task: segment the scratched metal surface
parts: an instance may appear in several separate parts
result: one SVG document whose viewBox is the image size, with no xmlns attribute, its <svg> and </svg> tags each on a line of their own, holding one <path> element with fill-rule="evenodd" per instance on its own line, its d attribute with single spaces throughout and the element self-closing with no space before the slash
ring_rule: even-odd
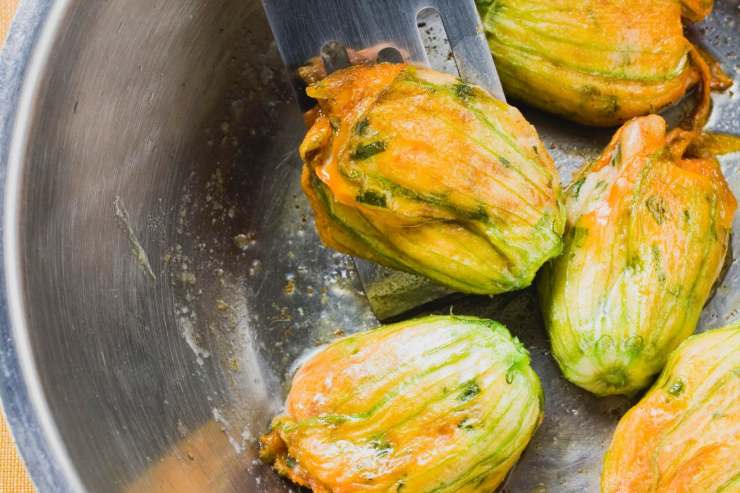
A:
<svg viewBox="0 0 740 493">
<path fill-rule="evenodd" d="M 2 153 L 5 185 L 5 300 L 10 302 L 12 326 L 2 325 L 2 397 L 27 462 L 41 464 L 40 450 L 54 459 L 54 472 L 40 466 L 31 469 L 42 491 L 137 492 L 286 492 L 292 488 L 257 461 L 255 440 L 281 405 L 292 365 L 303 352 L 342 333 L 369 328 L 373 322 L 350 259 L 323 248 L 316 237 L 309 208 L 299 189 L 299 165 L 294 152 L 304 127 L 258 1 L 140 0 L 97 2 L 28 0 L 20 15 L 46 20 L 40 38 L 32 40 L 38 63 L 11 74 L 23 40 L 12 38 L 3 61 L 4 76 L 25 83 L 20 99 L 2 110 L 2 143 L 13 142 L 13 153 Z M 512 493 L 597 491 L 601 458 L 617 419 L 630 403 L 624 399 L 597 399 L 565 382 L 553 362 L 531 289 L 495 298 L 467 298 L 454 303 L 455 313 L 475 313 L 502 321 L 528 346 L 546 392 L 546 420 L 503 489 Z M 740 103 L 737 96 L 739 17 L 735 0 L 718 1 L 715 14 L 693 31 L 737 79 L 728 93 L 716 96 L 711 129 L 740 132 Z M 523 108 L 543 137 L 567 181 L 573 170 L 598 153 L 611 132 L 590 130 Z M 737 259 L 702 317 L 701 330 L 740 318 L 740 265 Z M 740 155 L 723 157 L 723 167 L 736 194 L 740 195 Z M 734 235 L 734 251 L 740 252 L 740 235 Z"/>
</svg>

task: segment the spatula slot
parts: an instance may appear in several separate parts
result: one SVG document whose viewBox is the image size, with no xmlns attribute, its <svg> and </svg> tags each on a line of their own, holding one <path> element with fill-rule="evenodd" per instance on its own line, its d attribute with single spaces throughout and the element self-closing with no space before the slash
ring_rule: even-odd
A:
<svg viewBox="0 0 740 493">
<path fill-rule="evenodd" d="M 429 64 L 433 69 L 453 75 L 458 76 L 459 72 L 455 63 L 450 43 L 439 11 L 436 8 L 428 7 L 421 10 L 417 16 L 417 25 L 422 42 L 428 58 Z"/>
<path fill-rule="evenodd" d="M 321 56 L 326 72 L 330 73 L 350 66 L 350 61 L 349 54 L 345 45 L 337 41 L 329 41 L 322 46 L 321 51 Z"/>
<path fill-rule="evenodd" d="M 389 46 L 384 48 L 380 50 L 377 57 L 377 61 L 380 63 L 384 62 L 391 63 L 402 63 L 404 60 L 402 55 L 398 49 Z"/>
</svg>

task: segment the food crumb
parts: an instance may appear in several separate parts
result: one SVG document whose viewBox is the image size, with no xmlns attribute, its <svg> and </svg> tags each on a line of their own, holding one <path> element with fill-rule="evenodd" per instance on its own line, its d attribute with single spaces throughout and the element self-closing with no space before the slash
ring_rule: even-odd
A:
<svg viewBox="0 0 740 493">
<path fill-rule="evenodd" d="M 194 273 L 187 271 L 182 271 L 178 276 L 178 278 L 183 284 L 194 285 L 196 284 L 196 277 Z"/>
<path fill-rule="evenodd" d="M 241 233 L 234 236 L 233 239 L 235 246 L 239 249 L 243 251 L 247 250 L 256 243 L 256 241 L 253 234 L 247 234 Z"/>
</svg>

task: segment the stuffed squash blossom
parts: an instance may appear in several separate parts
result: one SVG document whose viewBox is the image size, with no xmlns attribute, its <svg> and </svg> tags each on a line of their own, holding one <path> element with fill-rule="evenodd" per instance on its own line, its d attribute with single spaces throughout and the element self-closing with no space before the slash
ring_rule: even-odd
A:
<svg viewBox="0 0 740 493">
<path fill-rule="evenodd" d="M 495 322 L 471 317 L 433 316 L 387 326 L 338 340 L 307 361 L 295 376 L 287 399 L 285 413 L 274 419 L 271 433 L 262 437 L 261 457 L 272 464 L 278 472 L 318 493 L 381 492 L 472 492 L 489 493 L 497 487 L 517 460 L 542 420 L 543 396 L 539 379 L 530 366 L 528 353 L 505 327 Z"/>
<path fill-rule="evenodd" d="M 683 34 L 682 13 L 693 20 L 698 20 L 711 10 L 712 2 L 704 0 L 542 0 L 477 0 L 492 53 L 507 96 L 515 97 L 543 109 L 587 125 L 610 126 L 619 124 L 633 117 L 652 113 L 679 100 L 691 86 L 707 76 L 706 64 Z"/>
<path fill-rule="evenodd" d="M 714 157 L 688 159 L 682 156 L 695 133 L 675 130 L 666 135 L 666 125 L 661 117 L 653 115 L 632 120 L 619 130 L 600 158 L 583 169 L 566 191 L 567 228 L 564 253 L 544 269 L 539 285 L 541 304 L 554 355 L 567 379 L 597 395 L 630 394 L 648 385 L 653 375 L 661 370 L 669 353 L 694 331 L 702 308 L 723 266 L 736 202 Z"/>
<path fill-rule="evenodd" d="M 602 477 L 602 492 L 607 493 L 638 492 L 644 493 L 673 492 L 729 493 L 740 491 L 740 322 L 722 329 L 714 330 L 689 338 L 672 354 L 660 378 L 643 399 L 621 419 L 606 456 Z"/>
<path fill-rule="evenodd" d="M 481 90 L 445 74 L 401 64 L 381 64 L 350 67 L 332 74 L 308 88 L 307 93 L 318 101 L 312 124 L 299 150 L 304 163 L 303 187 L 313 207 L 320 236 L 327 246 L 401 270 L 418 273 L 464 293 L 494 294 L 528 286 L 542 263 L 560 253 L 564 220 L 558 175 L 552 160 L 531 125 L 516 110 Z"/>
</svg>

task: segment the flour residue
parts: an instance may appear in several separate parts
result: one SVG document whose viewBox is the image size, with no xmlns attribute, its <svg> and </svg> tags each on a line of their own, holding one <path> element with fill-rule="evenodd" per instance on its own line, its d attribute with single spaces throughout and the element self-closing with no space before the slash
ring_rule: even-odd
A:
<svg viewBox="0 0 740 493">
<path fill-rule="evenodd" d="M 196 322 L 196 316 L 194 312 L 187 307 L 177 304 L 176 308 L 178 325 L 181 330 L 183 338 L 196 356 L 196 361 L 199 365 L 203 364 L 204 360 L 210 357 L 210 352 L 202 347 L 198 341 L 195 328 Z"/>
<path fill-rule="evenodd" d="M 245 444 L 254 438 L 248 428 L 244 428 L 237 439 L 230 430 L 231 426 L 228 420 L 224 416 L 219 409 L 214 407 L 212 411 L 213 420 L 221 426 L 221 430 L 225 435 L 228 441 L 236 453 L 237 454 L 242 454 L 245 450 Z"/>
</svg>

